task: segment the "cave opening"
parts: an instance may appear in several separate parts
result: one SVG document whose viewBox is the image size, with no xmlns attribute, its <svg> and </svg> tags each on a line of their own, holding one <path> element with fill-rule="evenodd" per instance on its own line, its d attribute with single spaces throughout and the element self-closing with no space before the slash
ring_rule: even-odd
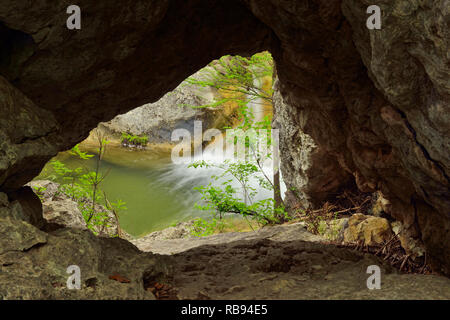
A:
<svg viewBox="0 0 450 320">
<path fill-rule="evenodd" d="M 164 297 L 169 289 L 159 282 L 167 281 L 181 289 L 180 297 L 193 299 L 222 298 L 322 298 L 318 291 L 327 293 L 327 297 L 359 298 L 440 296 L 433 287 L 448 288 L 447 280 L 434 274 L 449 274 L 450 257 L 448 159 L 448 116 L 448 74 L 444 33 L 447 29 L 443 1 L 427 1 L 422 5 L 399 5 L 395 2 L 381 4 L 383 17 L 390 21 L 379 30 L 367 30 L 366 25 L 366 5 L 357 0 L 293 2 L 261 0 L 205 1 L 131 1 L 128 5 L 111 8 L 100 2 L 84 6 L 89 14 L 80 33 L 65 29 L 66 12 L 60 7 L 43 3 L 32 10 L 27 2 L 7 1 L 0 8 L 1 25 L 0 90 L 0 296 L 10 298 L 154 298 L 157 292 Z M 219 242 L 189 244 L 161 247 L 169 256 L 141 253 L 136 246 L 152 253 L 156 246 L 122 240 L 117 227 L 113 237 L 96 237 L 93 233 L 74 225 L 87 223 L 83 215 L 53 224 L 43 221 L 40 198 L 47 193 L 61 194 L 56 185 L 36 186 L 35 190 L 25 187 L 58 152 L 69 149 L 88 138 L 90 131 L 101 123 L 149 102 L 156 103 L 166 92 L 174 89 L 188 76 L 212 60 L 227 54 L 246 56 L 269 49 L 276 63 L 277 75 L 273 88 L 274 128 L 280 129 L 281 170 L 287 193 L 283 200 L 292 213 L 305 213 L 311 220 L 261 229 L 262 238 L 240 234 Z M 56 163 L 44 177 L 62 172 L 60 179 L 72 189 L 63 204 L 46 202 L 43 209 L 62 220 L 65 213 L 80 210 L 72 199 L 78 197 L 74 179 L 83 165 L 65 166 Z M 366 267 L 380 264 L 388 290 L 360 291 L 367 278 Z M 120 132 L 119 141 L 134 157 L 148 142 L 132 128 Z M 79 265 L 85 285 L 80 292 L 65 290 L 68 265 Z M 188 189 L 180 190 L 180 197 L 170 197 L 163 186 L 155 186 L 150 193 L 162 201 L 154 210 L 163 212 L 165 202 L 179 204 Z M 90 170 L 83 179 L 93 182 L 92 173 L 102 156 L 89 157 L 81 147 L 72 151 Z M 320 234 L 351 239 L 353 244 L 322 243 L 316 237 Z M 97 189 L 93 194 L 107 198 L 111 208 L 126 206 L 115 197 L 105 196 Z M 178 184 L 185 176 L 198 178 L 200 174 L 180 170 L 179 175 L 171 178 Z M 105 153 L 102 168 L 112 173 L 120 164 L 108 161 Z M 235 201 L 220 209 L 252 211 Z M 141 179 L 148 172 L 128 170 L 123 176 Z M 425 278 L 400 273 L 435 273 Z M 160 128 L 158 135 L 166 139 L 171 132 Z M 97 210 L 97 205 L 88 200 L 86 210 Z M 118 218 L 111 209 L 113 216 L 98 218 L 112 222 Z M 181 122 L 182 129 L 192 129 L 192 122 Z M 137 194 L 131 187 L 137 179 L 125 186 L 133 196 Z M 143 228 L 134 232 L 144 234 L 151 230 Z M 216 190 L 207 188 L 211 200 Z M 168 239 L 172 245 L 180 239 Z M 155 168 L 161 164 L 153 158 Z M 323 284 L 331 280 L 331 288 Z M 101 226 L 98 234 L 108 228 Z"/>
<path fill-rule="evenodd" d="M 279 128 L 272 128 L 273 108 L 274 60 L 267 50 L 247 58 L 239 56 L 226 56 L 214 61 L 185 80 L 175 89 L 154 103 L 146 104 L 98 125 L 85 140 L 70 150 L 61 153 L 48 162 L 39 175 L 29 184 L 44 203 L 44 217 L 55 217 L 55 211 L 61 212 L 71 200 L 70 209 L 78 208 L 76 221 L 85 220 L 87 226 L 97 234 L 109 234 L 107 225 L 112 225 L 116 233 L 127 234 L 131 237 L 142 237 L 150 233 L 180 224 L 185 225 L 179 236 L 206 235 L 223 232 L 256 230 L 268 223 L 276 223 L 270 211 L 276 210 L 273 203 L 277 197 L 281 208 L 286 187 L 279 173 Z M 211 185 L 222 193 L 219 196 L 231 198 L 226 206 L 205 197 Z M 216 188 L 230 180 L 234 180 L 225 189 Z"/>
</svg>

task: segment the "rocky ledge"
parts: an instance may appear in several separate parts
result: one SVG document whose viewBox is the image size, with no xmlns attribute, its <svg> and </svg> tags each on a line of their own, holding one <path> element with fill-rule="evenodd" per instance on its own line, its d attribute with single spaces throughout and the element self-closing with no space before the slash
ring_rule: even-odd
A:
<svg viewBox="0 0 450 320">
<path fill-rule="evenodd" d="M 95 236 L 91 231 L 65 227 L 52 230 L 39 211 L 29 209 L 32 203 L 39 200 L 27 186 L 12 198 L 0 192 L 0 298 L 7 299 L 216 299 L 450 299 L 450 279 L 435 275 L 401 274 L 380 258 L 370 254 L 322 243 L 320 238 L 307 232 L 301 224 L 266 228 L 254 233 L 224 234 L 198 239 L 158 240 L 161 244 L 159 248 L 152 250 L 174 255 L 162 255 L 143 252 L 125 239 Z M 366 272 L 368 265 L 379 265 L 381 272 L 382 281 L 380 290 L 369 290 L 365 284 L 369 276 Z M 79 265 L 81 272 L 81 290 L 70 290 L 65 286 L 68 278 L 67 267 L 71 265 Z M 170 243 L 172 252 L 168 252 Z"/>
</svg>

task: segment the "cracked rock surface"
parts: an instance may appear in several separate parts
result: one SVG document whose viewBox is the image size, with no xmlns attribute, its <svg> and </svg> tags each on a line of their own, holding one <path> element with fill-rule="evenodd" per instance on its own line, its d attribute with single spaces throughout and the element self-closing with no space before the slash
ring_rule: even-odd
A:
<svg viewBox="0 0 450 320">
<path fill-rule="evenodd" d="M 389 266 L 384 264 L 382 260 L 371 255 L 313 242 L 299 240 L 285 241 L 274 241 L 266 239 L 255 239 L 253 240 L 243 240 L 220 245 L 208 245 L 196 248 L 174 255 L 175 263 L 170 283 L 178 290 L 178 297 L 182 299 L 450 299 L 450 280 L 446 277 L 399 274 Z M 369 276 L 366 272 L 369 265 L 378 265 L 381 269 L 381 290 L 369 290 L 366 283 Z"/>
</svg>

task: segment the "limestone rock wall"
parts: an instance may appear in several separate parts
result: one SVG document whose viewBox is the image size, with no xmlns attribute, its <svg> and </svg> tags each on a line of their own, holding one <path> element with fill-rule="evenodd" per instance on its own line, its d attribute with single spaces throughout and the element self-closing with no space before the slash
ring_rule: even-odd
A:
<svg viewBox="0 0 450 320">
<path fill-rule="evenodd" d="M 170 267 L 164 257 L 157 257 L 151 254 L 144 254 L 131 244 L 123 239 L 95 237 L 89 230 L 75 229 L 60 227 L 55 230 L 49 230 L 45 225 L 34 226 L 27 218 L 26 208 L 24 204 L 30 195 L 18 196 L 17 200 L 10 200 L 5 193 L 0 193 L 0 300 L 23 299 L 155 299 L 154 295 L 144 289 L 144 276 L 155 276 L 167 273 Z M 67 290 L 67 283 L 68 275 L 67 268 L 71 265 L 76 265 L 80 267 L 81 275 L 81 290 Z M 110 278 L 116 273 L 127 279 L 129 283 L 121 283 Z M 37 199 L 29 187 L 32 196 Z M 40 214 L 42 219 L 42 208 Z"/>
<path fill-rule="evenodd" d="M 221 127 L 232 124 L 231 119 L 221 108 L 193 108 L 191 107 L 211 104 L 215 101 L 214 98 L 219 94 L 212 87 L 200 88 L 184 82 L 172 91 L 164 95 L 161 99 L 154 103 L 146 104 L 116 117 L 110 121 L 100 123 L 98 128 L 113 138 L 120 138 L 122 132 L 127 132 L 138 136 L 147 135 L 150 143 L 172 143 L 171 138 L 172 132 L 176 129 L 185 129 L 194 134 L 194 121 L 200 121 L 204 130 L 211 127 Z M 201 80 L 202 72 L 200 71 L 191 76 Z"/>
<path fill-rule="evenodd" d="M 408 236 L 423 241 L 444 272 L 449 272 L 450 252 L 450 238 L 449 227 L 450 201 L 448 169 L 450 163 L 449 142 L 449 83 L 450 76 L 448 52 L 449 46 L 449 31 L 445 21 L 449 20 L 449 7 L 447 1 L 376 1 L 382 7 L 382 30 L 368 30 L 365 23 L 367 16 L 366 9 L 373 1 L 303 1 L 287 3 L 283 1 L 248 1 L 249 6 L 258 17 L 273 29 L 281 43 L 277 50 L 273 50 L 279 78 L 279 90 L 283 100 L 275 106 L 281 126 L 282 169 L 288 186 L 300 189 L 302 198 L 320 201 L 324 194 L 333 192 L 348 181 L 349 174 L 362 192 L 381 190 L 390 203 L 387 210 L 393 217 L 403 222 Z"/>
<path fill-rule="evenodd" d="M 48 159 L 57 154 L 58 150 L 63 144 L 58 134 L 59 126 L 52 113 L 37 106 L 21 92 L 7 81 L 7 80 L 0 75 L 0 190 L 14 191 L 27 182 L 32 177 L 38 175 L 41 169 Z"/>
</svg>

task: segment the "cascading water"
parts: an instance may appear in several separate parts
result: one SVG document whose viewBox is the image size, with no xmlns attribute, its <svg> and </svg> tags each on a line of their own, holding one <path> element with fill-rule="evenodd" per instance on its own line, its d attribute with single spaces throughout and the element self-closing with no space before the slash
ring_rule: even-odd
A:
<svg viewBox="0 0 450 320">
<path fill-rule="evenodd" d="M 214 180 L 210 177 L 223 173 L 223 169 L 214 166 L 218 165 L 223 164 L 225 160 L 231 161 L 235 161 L 234 154 L 223 150 L 223 146 L 227 146 L 226 141 L 226 133 L 224 136 L 220 143 L 215 140 L 198 155 L 194 155 L 191 160 L 184 163 L 174 163 L 170 164 L 170 168 L 161 178 L 168 182 L 173 183 L 175 189 L 182 190 L 189 186 L 193 186 L 206 185 Z M 260 164 L 262 172 L 255 176 L 250 182 L 250 187 L 256 189 L 257 193 L 254 200 L 261 200 L 269 198 L 273 198 L 273 191 L 262 188 L 257 178 L 263 178 L 267 177 L 273 182 L 274 167 L 279 168 L 278 164 L 271 159 L 268 159 Z M 263 121 L 265 113 L 265 103 L 262 98 L 252 96 L 248 96 L 248 109 L 252 114 L 253 121 L 256 123 Z M 213 166 L 208 168 L 195 168 L 189 167 L 189 163 L 201 160 L 203 160 Z M 287 190 L 280 173 L 280 182 L 281 196 Z M 257 88 L 262 86 L 262 80 L 254 78 L 254 84 Z M 200 201 L 200 196 L 199 194 L 192 199 L 193 203 Z M 238 190 L 242 188 L 236 180 L 233 185 Z M 256 164 L 254 157 L 250 156 L 248 160 Z M 266 139 L 265 135 L 260 135 L 257 139 Z M 251 149 L 246 151 L 251 153 Z"/>
</svg>

